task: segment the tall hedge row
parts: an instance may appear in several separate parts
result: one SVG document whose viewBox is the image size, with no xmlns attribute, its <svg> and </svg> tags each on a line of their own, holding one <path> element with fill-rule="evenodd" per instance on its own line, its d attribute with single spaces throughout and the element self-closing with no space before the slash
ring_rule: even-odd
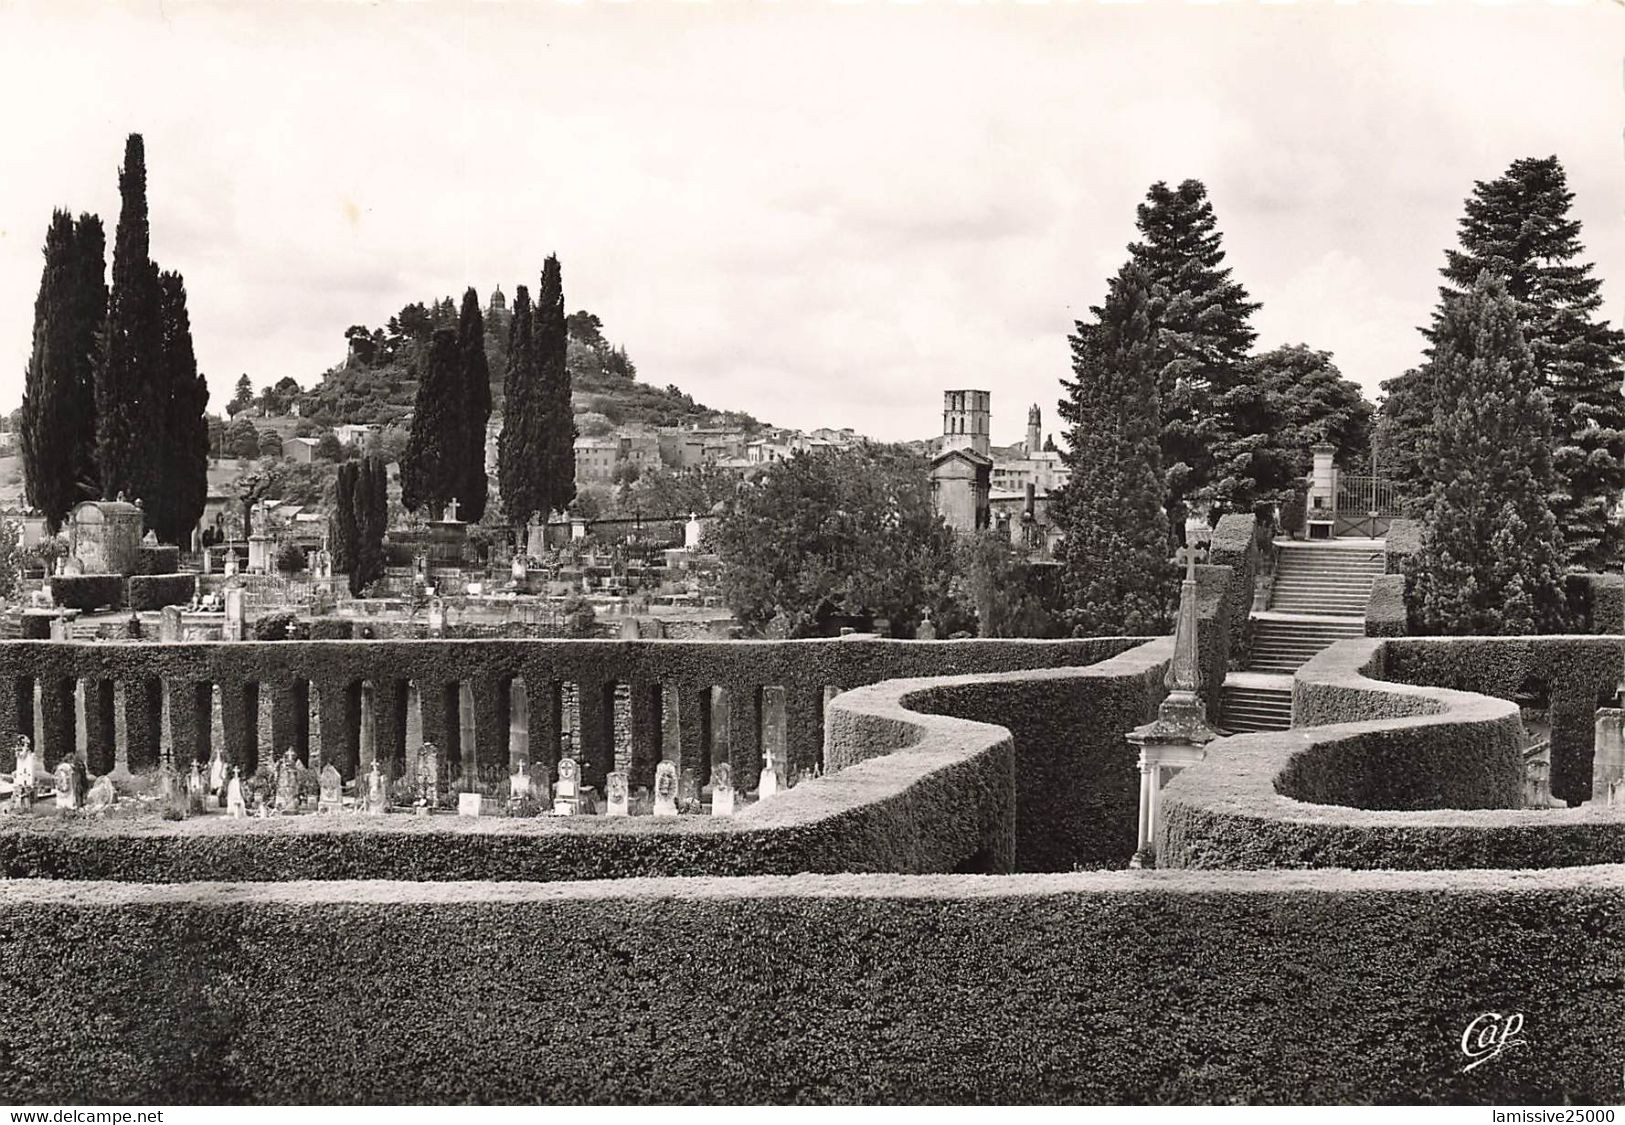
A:
<svg viewBox="0 0 1625 1125">
<path fill-rule="evenodd" d="M 132 610 L 157 610 L 169 605 L 183 605 L 189 603 L 196 594 L 196 576 L 192 574 L 165 573 L 152 575 L 134 575 L 127 580 L 129 605 Z"/>
<path fill-rule="evenodd" d="M 1625 962 L 1625 887 L 1612 871 L 1524 873 L 1096 873 L 1017 878 L 848 876 L 781 879 L 643 880 L 562 885 L 410 884 L 115 886 L 0 884 L 0 988 L 17 997 L 50 980 L 50 1002 L 0 1005 L 9 1102 L 53 1104 L 828 1103 L 1607 1103 L 1617 1099 Z M 1461 1037 L 1483 1012 L 1521 1013 L 1529 1045 L 1466 1071 Z"/>
</svg>

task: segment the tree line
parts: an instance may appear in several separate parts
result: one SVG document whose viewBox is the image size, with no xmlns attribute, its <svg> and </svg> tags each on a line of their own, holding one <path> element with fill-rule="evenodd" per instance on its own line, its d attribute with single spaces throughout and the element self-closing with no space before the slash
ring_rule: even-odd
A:
<svg viewBox="0 0 1625 1125">
<path fill-rule="evenodd" d="M 122 497 L 142 503 L 145 525 L 164 543 L 186 544 L 202 512 L 207 495 L 207 384 L 196 365 L 184 281 L 180 273 L 161 270 L 150 256 L 146 166 L 142 135 L 128 136 L 120 176 L 121 211 L 114 244 L 111 289 L 105 282 L 105 237 L 99 216 L 55 211 L 44 244 L 45 265 L 36 302 L 32 348 L 26 371 L 19 432 L 27 502 L 42 513 L 54 534 L 75 504 L 85 499 Z"/>
</svg>

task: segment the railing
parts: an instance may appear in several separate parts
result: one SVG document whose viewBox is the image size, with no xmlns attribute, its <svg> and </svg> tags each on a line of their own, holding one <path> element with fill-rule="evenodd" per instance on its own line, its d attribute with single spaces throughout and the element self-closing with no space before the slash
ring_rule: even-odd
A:
<svg viewBox="0 0 1625 1125">
<path fill-rule="evenodd" d="M 1340 475 L 1338 479 L 1336 510 L 1339 515 L 1358 516 L 1382 516 L 1393 517 L 1400 515 L 1396 488 L 1394 482 L 1373 476 Z"/>
</svg>

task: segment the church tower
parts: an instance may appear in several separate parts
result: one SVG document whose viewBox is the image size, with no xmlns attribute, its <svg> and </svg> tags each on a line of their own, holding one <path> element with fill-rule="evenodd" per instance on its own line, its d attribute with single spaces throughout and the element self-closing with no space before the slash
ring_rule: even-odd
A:
<svg viewBox="0 0 1625 1125">
<path fill-rule="evenodd" d="M 1036 457 L 1042 450 L 1043 445 L 1041 419 L 1041 412 L 1038 404 L 1033 404 L 1029 408 L 1025 446 L 1026 455 L 1029 459 Z"/>
<path fill-rule="evenodd" d="M 949 390 L 944 393 L 943 430 L 943 449 L 967 448 L 985 458 L 990 454 L 990 393 L 982 390 Z"/>
</svg>

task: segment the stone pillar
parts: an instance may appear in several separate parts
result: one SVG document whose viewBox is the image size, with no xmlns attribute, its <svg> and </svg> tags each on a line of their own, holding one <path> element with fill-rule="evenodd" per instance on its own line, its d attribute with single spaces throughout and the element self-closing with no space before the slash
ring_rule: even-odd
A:
<svg viewBox="0 0 1625 1125">
<path fill-rule="evenodd" d="M 87 704 L 87 685 L 84 679 L 74 679 L 75 737 L 75 756 L 81 761 L 88 761 L 89 718 Z"/>
<path fill-rule="evenodd" d="M 422 696 L 418 681 L 408 681 L 405 690 L 404 739 L 406 776 L 415 776 L 425 739 L 425 728 Z"/>
<path fill-rule="evenodd" d="M 1311 521 L 1330 521 L 1335 513 L 1337 486 L 1337 470 L 1334 463 L 1336 447 L 1326 442 L 1320 442 L 1311 447 L 1312 465 L 1307 501 L 1307 518 Z"/>
<path fill-rule="evenodd" d="M 465 679 L 457 682 L 457 710 L 456 715 L 458 731 L 457 743 L 459 754 L 459 767 L 462 773 L 464 788 L 470 788 L 479 777 L 478 728 L 476 717 L 476 705 L 472 683 Z"/>
<path fill-rule="evenodd" d="M 1618 708 L 1601 708 L 1596 712 L 1591 801 L 1604 806 L 1625 805 L 1625 712 Z"/>
<path fill-rule="evenodd" d="M 377 726 L 378 694 L 372 682 L 364 681 L 360 687 L 359 730 L 357 771 L 359 777 L 368 774 L 377 759 L 378 751 Z M 389 771 L 381 766 L 381 770 L 387 775 Z"/>
<path fill-rule="evenodd" d="M 242 641 L 245 637 L 244 593 L 241 587 L 232 586 L 226 589 L 224 597 L 225 617 L 223 629 L 223 641 Z"/>
</svg>

